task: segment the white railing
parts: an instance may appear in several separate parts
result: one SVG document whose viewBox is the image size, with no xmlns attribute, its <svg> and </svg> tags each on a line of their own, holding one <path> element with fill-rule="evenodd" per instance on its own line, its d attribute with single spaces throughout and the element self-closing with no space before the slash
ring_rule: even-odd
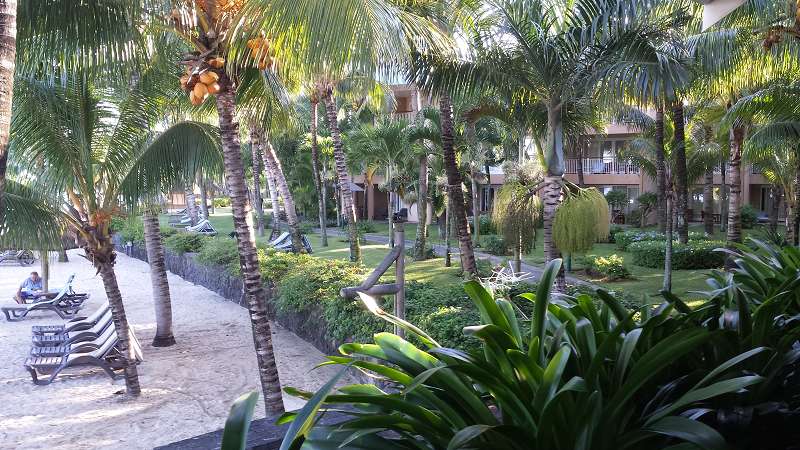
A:
<svg viewBox="0 0 800 450">
<path fill-rule="evenodd" d="M 391 119 L 396 121 L 403 120 L 409 123 L 415 121 L 417 114 L 417 112 L 392 112 L 390 115 Z"/>
<path fill-rule="evenodd" d="M 639 167 L 635 164 L 629 161 L 619 160 L 615 158 L 584 158 L 582 161 L 584 174 L 639 174 Z M 566 168 L 566 173 L 575 175 L 578 171 L 578 159 L 567 159 L 565 164 Z"/>
</svg>

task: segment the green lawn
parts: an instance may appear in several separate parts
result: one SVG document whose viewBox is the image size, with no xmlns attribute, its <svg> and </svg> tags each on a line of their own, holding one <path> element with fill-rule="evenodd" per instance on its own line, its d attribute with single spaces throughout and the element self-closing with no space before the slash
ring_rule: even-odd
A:
<svg viewBox="0 0 800 450">
<path fill-rule="evenodd" d="M 644 296 L 656 296 L 661 289 L 664 270 L 641 267 L 630 263 L 630 254 L 617 250 L 615 244 L 601 244 L 596 244 L 587 255 L 607 256 L 615 253 L 624 259 L 634 279 L 614 282 L 607 282 L 587 276 L 583 270 L 583 255 L 574 255 L 572 262 L 572 275 L 603 286 L 612 291 L 619 290 L 636 299 L 640 299 Z M 406 258 L 406 280 L 427 281 L 437 283 L 459 283 L 461 279 L 458 274 L 457 260 L 454 267 L 444 267 L 444 259 L 440 258 L 419 262 Z M 673 292 L 684 298 L 697 297 L 693 292 L 707 290 L 706 280 L 710 270 L 674 270 L 673 275 Z M 323 249 L 319 235 L 313 234 L 309 236 L 316 257 L 331 259 L 346 259 L 350 256 L 348 244 L 339 236 L 329 236 L 329 246 Z M 384 244 L 368 244 L 362 246 L 363 264 L 369 268 L 374 267 L 381 261 L 388 251 L 388 246 Z M 217 208 L 215 214 L 208 217 L 221 236 L 225 236 L 233 230 L 230 208 Z M 539 266 L 544 264 L 543 245 L 543 234 L 538 232 L 535 247 L 531 253 L 524 256 L 524 262 Z M 431 243 L 444 243 L 435 224 L 428 228 Z M 388 222 L 373 222 L 374 233 L 388 235 Z M 406 233 L 408 239 L 413 239 L 416 232 L 416 224 L 407 224 Z M 691 231 L 702 231 L 702 224 L 694 224 L 690 226 Z M 761 230 L 745 230 L 745 235 L 759 235 Z M 725 234 L 717 231 L 713 239 L 725 240 Z M 161 222 L 163 226 L 167 225 L 168 216 L 162 215 Z M 454 238 L 451 245 L 457 245 Z M 258 238 L 260 243 L 266 238 Z"/>
</svg>

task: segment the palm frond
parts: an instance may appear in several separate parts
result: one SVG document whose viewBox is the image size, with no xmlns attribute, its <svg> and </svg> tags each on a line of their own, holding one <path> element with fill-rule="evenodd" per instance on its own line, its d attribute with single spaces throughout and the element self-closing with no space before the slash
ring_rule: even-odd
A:
<svg viewBox="0 0 800 450">
<path fill-rule="evenodd" d="M 3 205 L 5 210 L 0 212 L 0 248 L 9 249 L 20 249 L 49 250 L 60 249 L 60 239 L 66 228 L 66 224 L 63 214 L 53 205 L 51 200 L 29 187 L 19 183 L 14 180 L 7 179 Z"/>
</svg>

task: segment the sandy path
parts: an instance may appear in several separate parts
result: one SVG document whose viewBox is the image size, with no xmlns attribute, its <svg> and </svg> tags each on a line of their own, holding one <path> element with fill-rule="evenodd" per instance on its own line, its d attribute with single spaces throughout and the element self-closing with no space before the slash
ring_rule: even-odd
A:
<svg viewBox="0 0 800 450">
<path fill-rule="evenodd" d="M 23 365 L 30 348 L 30 325 L 61 323 L 54 313 L 32 313 L 27 321 L 12 323 L 0 318 L 0 447 L 24 449 L 147 449 L 218 429 L 224 424 L 231 402 L 241 394 L 258 387 L 256 364 L 248 315 L 245 309 L 223 299 L 215 293 L 170 274 L 174 327 L 178 345 L 166 348 L 155 348 L 150 345 L 155 329 L 149 271 L 146 263 L 120 255 L 116 269 L 128 316 L 144 349 L 145 361 L 138 367 L 143 390 L 140 399 L 128 400 L 118 393 L 124 390 L 124 380 L 112 382 L 101 370 L 72 372 L 48 386 L 35 386 Z M 312 390 L 320 386 L 337 371 L 333 366 L 309 371 L 325 358 L 318 350 L 289 331 L 273 325 L 273 336 L 282 384 Z M 102 283 L 86 260 L 72 250 L 69 263 L 52 263 L 51 268 L 51 286 L 59 286 L 69 274 L 76 273 L 76 290 L 92 294 L 85 311 L 93 311 L 105 298 Z M 11 298 L 21 280 L 34 268 L 2 265 L 0 269 L 0 305 L 12 305 Z M 296 409 L 303 404 L 296 399 L 284 396 L 286 409 Z M 256 417 L 264 417 L 263 402 L 256 409 Z"/>
</svg>

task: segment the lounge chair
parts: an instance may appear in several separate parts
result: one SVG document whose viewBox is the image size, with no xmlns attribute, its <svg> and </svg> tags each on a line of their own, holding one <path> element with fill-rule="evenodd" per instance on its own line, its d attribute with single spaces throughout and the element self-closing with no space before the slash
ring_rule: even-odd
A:
<svg viewBox="0 0 800 450">
<path fill-rule="evenodd" d="M 2 311 L 8 321 L 22 321 L 30 312 L 37 311 L 54 311 L 63 319 L 73 319 L 83 306 L 84 301 L 89 298 L 89 294 L 78 294 L 68 295 L 63 289 L 54 299 L 40 301 L 32 304 L 13 307 L 2 307 Z"/>
<path fill-rule="evenodd" d="M 30 356 L 35 357 L 42 357 L 63 356 L 72 353 L 83 353 L 95 350 L 101 346 L 116 330 L 112 323 L 100 335 L 91 339 L 81 340 L 79 339 L 59 345 L 47 346 L 32 346 L 30 352 Z"/>
<path fill-rule="evenodd" d="M 80 331 L 88 329 L 94 326 L 104 315 L 109 309 L 109 305 L 106 301 L 104 304 L 88 317 L 83 317 L 75 318 L 63 324 L 55 325 L 41 325 L 32 327 L 32 334 L 36 335 L 55 334 L 63 334 L 75 331 Z"/>
<path fill-rule="evenodd" d="M 274 248 L 280 251 L 291 252 L 292 250 L 292 243 L 291 239 L 286 239 L 279 244 L 274 246 Z M 303 246 L 308 254 L 313 253 L 313 249 L 310 242 L 306 236 L 302 235 L 301 237 Z"/>
<path fill-rule="evenodd" d="M 63 287 L 57 291 L 44 292 L 32 297 L 23 298 L 22 300 L 23 304 L 29 304 L 48 300 L 52 297 L 48 297 L 55 293 L 55 297 L 57 297 L 63 293 L 68 296 L 77 295 L 74 290 L 73 283 L 76 275 L 73 272 L 67 279 Z"/>
<path fill-rule="evenodd" d="M 286 242 L 290 237 L 290 233 L 286 232 L 282 232 L 277 238 L 273 240 L 268 243 L 269 246 L 276 247 Z"/>
<path fill-rule="evenodd" d="M 202 219 L 197 225 L 188 227 L 187 226 L 186 231 L 191 232 L 213 236 L 217 235 L 217 230 L 213 226 L 207 219 Z"/>
<path fill-rule="evenodd" d="M 59 334 L 32 335 L 32 341 L 33 345 L 42 347 L 47 346 L 51 346 L 67 344 L 78 341 L 95 339 L 103 333 L 107 327 L 112 326 L 112 313 L 108 309 L 103 315 L 92 327 L 88 329 Z"/>
<path fill-rule="evenodd" d="M 118 348 L 119 339 L 117 337 L 116 332 L 112 332 L 106 340 L 96 349 L 86 352 L 74 352 L 60 356 L 42 357 L 29 357 L 24 365 L 31 375 L 34 383 L 38 385 L 46 385 L 52 383 L 62 370 L 69 368 L 82 367 L 101 367 L 113 380 L 122 377 L 118 372 L 123 368 L 123 359 Z M 133 362 L 137 363 L 143 361 L 141 347 L 131 328 L 129 342 L 135 358 Z M 43 376 L 48 376 L 44 379 L 39 378 Z"/>
</svg>

